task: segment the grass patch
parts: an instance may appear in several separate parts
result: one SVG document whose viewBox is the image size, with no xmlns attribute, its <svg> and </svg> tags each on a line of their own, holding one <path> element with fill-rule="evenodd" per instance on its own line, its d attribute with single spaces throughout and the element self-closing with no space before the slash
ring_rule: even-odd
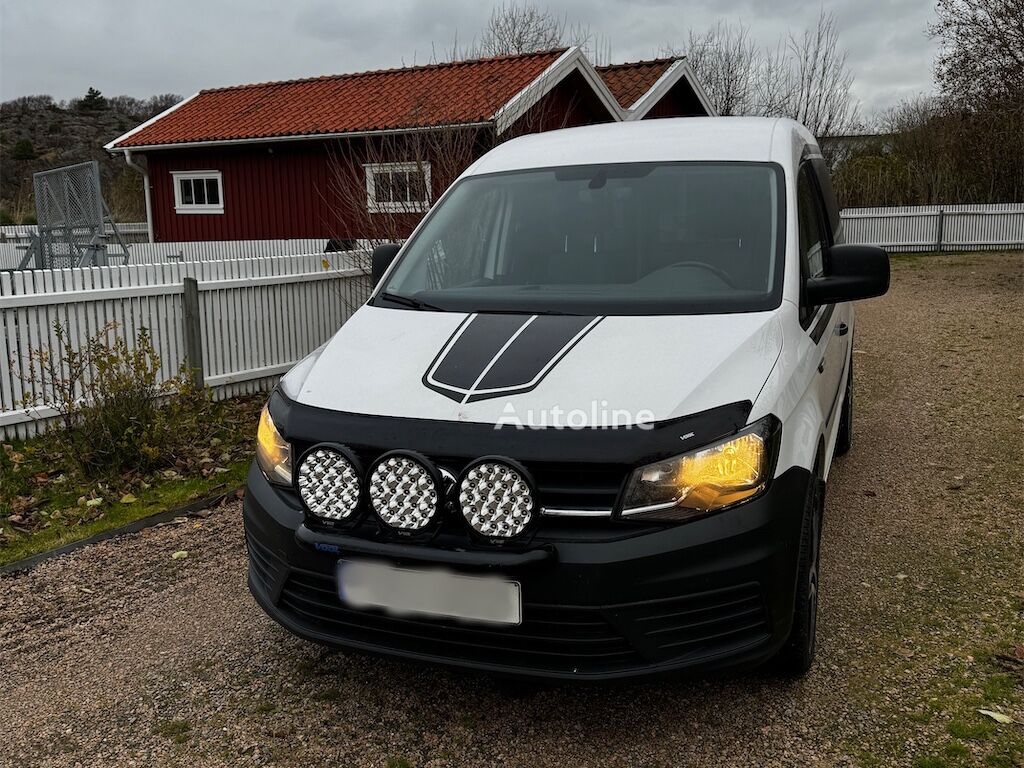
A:
<svg viewBox="0 0 1024 768">
<path fill-rule="evenodd" d="M 344 697 L 344 695 L 340 688 L 331 686 L 323 689 L 317 692 L 316 696 L 319 700 L 326 701 L 341 701 Z"/>
<path fill-rule="evenodd" d="M 949 742 L 944 749 L 944 752 L 947 757 L 957 759 L 963 759 L 968 757 L 970 753 L 969 749 L 963 744 L 959 742 Z"/>
<path fill-rule="evenodd" d="M 107 531 L 172 508 L 185 505 L 221 490 L 229 490 L 243 484 L 251 458 L 257 417 L 264 398 L 259 396 L 204 404 L 187 429 L 197 437 L 172 456 L 167 456 L 163 468 L 146 473 L 130 472 L 100 480 L 85 477 L 75 460 L 62 450 L 60 441 L 49 435 L 0 445 L 0 566 Z"/>
<path fill-rule="evenodd" d="M 980 714 L 977 720 L 969 721 L 958 719 L 952 721 L 948 724 L 947 729 L 951 736 L 960 739 L 977 741 L 989 738 L 995 730 L 995 726 L 994 722 L 981 719 Z"/>
<path fill-rule="evenodd" d="M 1012 757 L 1007 754 L 994 755 L 988 755 L 985 760 L 986 765 L 992 768 L 1014 768 L 1014 762 Z"/>
<path fill-rule="evenodd" d="M 153 732 L 156 735 L 166 737 L 179 744 L 184 743 L 190 737 L 191 725 L 187 720 L 179 719 L 174 719 L 159 723 L 154 727 Z"/>
<path fill-rule="evenodd" d="M 982 684 L 982 691 L 986 700 L 990 702 L 1002 702 L 1009 701 L 1019 684 L 1009 675 L 1000 673 L 991 676 L 984 680 Z"/>
</svg>

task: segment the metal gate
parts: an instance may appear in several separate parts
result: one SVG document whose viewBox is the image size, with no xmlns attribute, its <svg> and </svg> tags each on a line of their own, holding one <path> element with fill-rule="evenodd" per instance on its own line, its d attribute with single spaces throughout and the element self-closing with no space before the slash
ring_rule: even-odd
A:
<svg viewBox="0 0 1024 768">
<path fill-rule="evenodd" d="M 101 193 L 98 161 L 94 160 L 33 174 L 38 233 L 29 246 L 20 268 L 64 268 L 108 264 L 107 229 L 108 222 L 112 228 L 112 236 L 121 247 L 121 255 L 127 264 L 128 249 L 110 215 Z"/>
</svg>

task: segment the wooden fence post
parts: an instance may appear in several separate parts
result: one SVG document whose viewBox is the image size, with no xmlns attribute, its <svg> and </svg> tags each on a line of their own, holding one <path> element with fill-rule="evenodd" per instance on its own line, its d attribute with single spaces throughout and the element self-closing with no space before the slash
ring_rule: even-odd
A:
<svg viewBox="0 0 1024 768">
<path fill-rule="evenodd" d="M 191 379 L 197 388 L 203 388 L 205 384 L 203 364 L 203 349 L 201 329 L 201 313 L 197 280 L 193 277 L 185 277 L 183 281 L 183 333 L 186 355 L 186 362 Z"/>
</svg>

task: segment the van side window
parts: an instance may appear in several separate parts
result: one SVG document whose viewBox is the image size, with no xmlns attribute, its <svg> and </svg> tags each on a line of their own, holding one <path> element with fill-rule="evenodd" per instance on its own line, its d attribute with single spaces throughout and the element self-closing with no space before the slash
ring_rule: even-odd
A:
<svg viewBox="0 0 1024 768">
<path fill-rule="evenodd" d="M 824 274 L 824 255 L 828 246 L 828 241 L 823 229 L 820 201 L 816 188 L 811 178 L 808 166 L 804 165 L 799 171 L 797 185 L 799 240 L 802 278 L 819 277 Z M 815 313 L 818 307 L 800 307 L 800 321 L 806 324 Z"/>
</svg>

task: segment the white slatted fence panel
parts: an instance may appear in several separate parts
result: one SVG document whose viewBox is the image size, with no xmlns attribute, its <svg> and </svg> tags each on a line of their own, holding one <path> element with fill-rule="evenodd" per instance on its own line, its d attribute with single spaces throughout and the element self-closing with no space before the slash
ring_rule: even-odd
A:
<svg viewBox="0 0 1024 768">
<path fill-rule="evenodd" d="M 209 261 L 318 253 L 322 253 L 327 245 L 327 239 L 292 239 L 288 240 L 256 240 L 138 243 L 130 246 L 130 262 L 137 264 L 151 263 Z M 111 260 L 121 257 L 115 255 L 112 248 Z"/>
<path fill-rule="evenodd" d="M 214 241 L 145 243 L 129 244 L 129 264 L 150 264 L 259 258 L 288 255 L 323 253 L 328 241 L 322 238 L 305 239 Z M 16 269 L 25 255 L 27 240 L 21 241 L 0 242 L 0 271 Z M 111 263 L 120 264 L 124 258 L 124 253 L 116 243 L 108 243 L 108 257 Z"/>
<path fill-rule="evenodd" d="M 1024 204 L 1009 204 L 934 206 L 909 206 L 886 208 L 868 208 L 846 209 L 841 212 L 847 242 L 880 245 L 894 252 L 907 251 L 955 251 L 1011 249 L 1024 248 Z"/>
<path fill-rule="evenodd" d="M 52 415 L 52 393 L 39 383 L 41 375 L 38 364 L 30 359 L 31 350 L 44 349 L 58 357 L 63 353 L 54 331 L 54 322 L 61 322 L 74 348 L 79 348 L 111 321 L 117 323 L 116 333 L 132 342 L 145 326 L 161 359 L 161 381 L 176 376 L 185 357 L 182 298 L 184 276 L 196 277 L 200 288 L 205 376 L 217 397 L 267 390 L 285 370 L 328 339 L 369 294 L 369 281 L 362 271 L 351 267 L 351 256 L 314 254 L 174 263 L 0 273 L 0 354 L 6 362 L 0 372 L 0 439 L 23 438 L 36 433 Z"/>
</svg>

